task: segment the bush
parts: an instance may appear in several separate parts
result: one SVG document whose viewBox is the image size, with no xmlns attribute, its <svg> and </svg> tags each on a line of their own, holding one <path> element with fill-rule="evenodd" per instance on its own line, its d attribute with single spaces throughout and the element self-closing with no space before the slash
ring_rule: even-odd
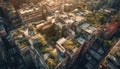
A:
<svg viewBox="0 0 120 69">
<path fill-rule="evenodd" d="M 47 63 L 50 69 L 54 69 L 54 68 L 56 64 L 55 60 L 50 58 L 47 60 Z"/>
</svg>

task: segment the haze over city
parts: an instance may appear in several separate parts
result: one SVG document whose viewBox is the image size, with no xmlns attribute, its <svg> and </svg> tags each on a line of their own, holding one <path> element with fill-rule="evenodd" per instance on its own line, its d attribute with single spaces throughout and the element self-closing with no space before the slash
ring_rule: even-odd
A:
<svg viewBox="0 0 120 69">
<path fill-rule="evenodd" d="M 0 69 L 120 69 L 120 0 L 0 0 Z"/>
</svg>

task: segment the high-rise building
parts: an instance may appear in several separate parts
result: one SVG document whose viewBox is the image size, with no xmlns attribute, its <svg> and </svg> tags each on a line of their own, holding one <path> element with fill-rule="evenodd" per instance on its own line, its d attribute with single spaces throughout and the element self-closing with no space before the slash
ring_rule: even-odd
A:
<svg viewBox="0 0 120 69">
<path fill-rule="evenodd" d="M 38 3 L 39 1 L 43 1 L 41 0 L 9 0 L 9 4 L 10 3 L 17 9 L 19 9 L 21 4 L 24 3 Z"/>
<path fill-rule="evenodd" d="M 28 4 L 26 2 L 26 4 L 21 7 L 21 8 L 17 10 L 21 20 L 22 20 L 23 23 L 27 23 L 37 21 L 42 19 L 42 9 L 40 5 L 39 4 L 35 4 L 31 3 L 34 5 Z"/>
<path fill-rule="evenodd" d="M 22 22 L 22 19 L 21 21 L 20 17 L 15 9 L 11 4 L 7 3 L 3 3 L 0 7 L 2 9 L 3 13 L 7 19 L 8 22 L 10 27 L 15 28 L 20 27 L 20 26 Z"/>
<path fill-rule="evenodd" d="M 107 43 L 109 42 L 106 42 L 97 37 L 96 36 L 93 40 L 93 38 L 89 41 L 83 45 L 79 55 L 75 63 L 71 69 L 75 68 L 73 69 L 80 69 L 78 68 L 85 69 L 98 69 L 98 67 L 100 63 L 102 60 L 102 58 L 103 60 L 106 54 L 107 54 L 110 47 L 111 46 Z"/>
<path fill-rule="evenodd" d="M 0 61 L 0 69 L 7 69 L 8 67 L 6 65 L 6 57 L 4 45 L 1 38 L 0 39 L 0 58 L 1 56 Z"/>
</svg>

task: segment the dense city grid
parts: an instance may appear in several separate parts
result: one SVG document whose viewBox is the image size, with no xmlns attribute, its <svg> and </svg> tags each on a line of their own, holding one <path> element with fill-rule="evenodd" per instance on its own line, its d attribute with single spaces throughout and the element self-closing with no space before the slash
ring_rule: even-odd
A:
<svg viewBox="0 0 120 69">
<path fill-rule="evenodd" d="M 120 69 L 120 0 L 0 0 L 0 69 Z"/>
</svg>

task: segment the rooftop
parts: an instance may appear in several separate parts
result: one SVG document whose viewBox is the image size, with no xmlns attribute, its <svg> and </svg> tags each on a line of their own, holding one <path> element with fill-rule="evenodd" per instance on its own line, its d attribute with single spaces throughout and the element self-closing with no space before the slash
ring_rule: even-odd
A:
<svg viewBox="0 0 120 69">
<path fill-rule="evenodd" d="M 66 56 L 65 55 L 60 52 L 60 51 L 55 48 L 51 48 L 53 47 L 51 46 L 47 45 L 49 46 L 35 46 L 35 48 L 39 53 L 42 57 L 49 68 L 51 69 L 55 68 L 59 63 L 63 61 L 64 58 L 65 60 Z M 51 68 L 52 66 L 53 68 Z"/>
<path fill-rule="evenodd" d="M 84 23 L 80 25 L 80 28 L 89 33 L 92 34 L 96 31 L 96 28 L 91 25 L 88 23 Z"/>
<path fill-rule="evenodd" d="M 87 40 L 81 36 L 77 38 L 76 37 L 76 41 L 78 41 L 82 46 Z"/>
<path fill-rule="evenodd" d="M 106 26 L 105 31 L 107 35 L 111 35 L 115 33 L 116 30 L 120 27 L 120 23 L 116 22 L 112 22 L 114 23 L 110 23 L 110 24 Z"/>
</svg>

